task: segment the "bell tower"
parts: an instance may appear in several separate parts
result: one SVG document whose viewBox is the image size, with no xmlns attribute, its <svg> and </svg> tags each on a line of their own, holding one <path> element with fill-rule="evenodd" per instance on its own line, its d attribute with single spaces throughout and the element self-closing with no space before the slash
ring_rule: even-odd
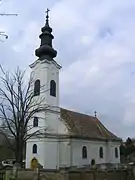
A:
<svg viewBox="0 0 135 180">
<path fill-rule="evenodd" d="M 44 98 L 43 103 L 51 107 L 55 107 L 55 108 L 59 106 L 59 71 L 61 67 L 54 59 L 57 55 L 57 51 L 53 48 L 52 43 L 53 38 L 54 40 L 54 36 L 52 34 L 52 29 L 49 25 L 49 17 L 48 12 L 49 14 L 49 9 L 47 9 L 46 14 L 46 21 L 45 26 L 41 28 L 41 33 L 39 37 L 41 40 L 41 42 L 40 47 L 35 50 L 35 55 L 39 58 L 34 63 L 30 65 L 32 71 L 31 75 L 33 80 L 34 80 L 33 87 L 35 95 L 35 99 L 39 98 L 39 95 L 43 100 Z M 40 87 L 40 89 L 38 89 L 38 88 L 38 83 Z M 36 91 L 40 91 L 36 93 Z"/>
<path fill-rule="evenodd" d="M 47 138 L 51 136 L 51 137 L 59 133 L 59 127 L 61 122 L 60 119 L 59 96 L 59 71 L 61 67 L 54 59 L 57 55 L 57 51 L 53 48 L 52 41 L 55 38 L 52 34 L 52 29 L 49 25 L 49 11 L 47 8 L 46 15 L 46 21 L 44 27 L 41 28 L 41 33 L 39 37 L 41 41 L 40 46 L 35 51 L 35 55 L 38 57 L 36 61 L 30 65 L 31 70 L 31 77 L 32 81 L 31 86 L 31 90 L 34 95 L 33 100 L 36 103 L 42 100 L 40 105 L 44 108 L 40 111 L 35 113 L 33 118 L 29 122 L 28 126 L 32 128 L 29 130 L 30 135 L 38 132 L 38 135 L 33 135 L 27 140 L 26 145 L 26 168 L 30 168 L 34 158 L 45 168 L 54 169 L 60 165 L 58 159 L 59 155 L 58 148 L 58 142 L 55 138 L 53 144 L 51 139 Z"/>
</svg>

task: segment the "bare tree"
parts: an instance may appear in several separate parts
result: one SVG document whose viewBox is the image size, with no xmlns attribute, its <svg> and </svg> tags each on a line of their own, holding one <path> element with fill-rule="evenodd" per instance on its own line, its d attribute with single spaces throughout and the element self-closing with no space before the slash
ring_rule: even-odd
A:
<svg viewBox="0 0 135 180">
<path fill-rule="evenodd" d="M 15 152 L 15 156 L 17 163 L 21 163 L 23 159 L 23 154 L 25 146 L 26 141 L 32 136 L 37 134 L 40 133 L 39 130 L 32 133 L 29 133 L 33 126 L 29 126 L 29 121 L 33 118 L 35 113 L 42 111 L 46 107 L 43 107 L 43 103 L 42 103 L 44 99 L 35 97 L 34 97 L 32 82 L 33 84 L 32 78 L 27 84 L 25 81 L 25 77 L 24 79 L 25 72 L 22 72 L 19 68 L 15 71 L 16 72 L 12 74 L 8 72 L 6 74 L 2 69 L 3 75 L 0 80 L 1 84 L 0 85 L 0 118 L 2 122 L 2 127 L 0 131 L 5 137 L 7 140 L 9 148 L 10 148 Z M 35 99 L 37 98 L 38 100 Z"/>
</svg>

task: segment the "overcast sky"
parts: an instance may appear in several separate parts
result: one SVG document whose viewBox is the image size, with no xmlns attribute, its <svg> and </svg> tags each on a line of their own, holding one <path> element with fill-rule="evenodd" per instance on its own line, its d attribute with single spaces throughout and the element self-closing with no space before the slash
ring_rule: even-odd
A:
<svg viewBox="0 0 135 180">
<path fill-rule="evenodd" d="M 34 53 L 35 49 L 40 45 L 39 36 L 41 27 L 43 27 L 45 20 L 45 14 L 46 8 L 50 8 L 50 24 L 53 29 L 53 33 L 55 37 L 53 44 L 54 48 L 58 51 L 58 55 L 56 61 L 61 64 L 63 68 L 60 73 L 60 106 L 63 107 L 93 115 L 95 110 L 98 112 L 98 116 L 105 126 L 114 133 L 123 138 L 130 136 L 135 138 L 135 0 L 21 0 L 0 0 L 0 13 L 18 13 L 18 16 L 0 16 L 0 30 L 5 32 L 9 35 L 9 39 L 3 42 L 0 42 L 0 62 L 3 67 L 11 71 L 19 65 L 23 69 L 28 69 L 29 64 L 36 60 Z"/>
</svg>

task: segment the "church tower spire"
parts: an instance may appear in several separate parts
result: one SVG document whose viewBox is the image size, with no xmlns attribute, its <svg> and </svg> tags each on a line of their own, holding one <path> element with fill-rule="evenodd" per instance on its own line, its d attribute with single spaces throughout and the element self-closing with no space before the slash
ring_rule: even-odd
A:
<svg viewBox="0 0 135 180">
<path fill-rule="evenodd" d="M 39 48 L 35 50 L 35 55 L 40 58 L 38 59 L 41 60 L 46 59 L 52 61 L 50 60 L 54 60 L 52 59 L 55 58 L 57 54 L 57 52 L 54 48 L 53 50 L 52 43 L 53 38 L 54 40 L 54 36 L 50 33 L 52 33 L 52 29 L 49 25 L 49 14 L 48 14 L 50 10 L 47 7 L 46 14 L 46 21 L 45 26 L 41 28 L 41 32 L 42 32 L 39 37 L 41 39 L 41 43 Z"/>
</svg>

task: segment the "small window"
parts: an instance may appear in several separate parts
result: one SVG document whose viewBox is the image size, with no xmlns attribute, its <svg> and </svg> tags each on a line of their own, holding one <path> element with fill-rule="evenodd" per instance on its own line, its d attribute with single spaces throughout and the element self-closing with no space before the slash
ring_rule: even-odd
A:
<svg viewBox="0 0 135 180">
<path fill-rule="evenodd" d="M 116 146 L 115 151 L 115 157 L 118 158 L 118 148 Z"/>
<path fill-rule="evenodd" d="M 56 97 L 56 84 L 54 80 L 51 80 L 50 83 L 50 95 Z"/>
<path fill-rule="evenodd" d="M 85 159 L 87 158 L 87 150 L 86 146 L 83 146 L 82 151 L 82 158 Z"/>
<path fill-rule="evenodd" d="M 35 143 L 33 146 L 33 154 L 37 153 L 37 145 Z"/>
<path fill-rule="evenodd" d="M 38 127 L 38 117 L 34 117 L 33 123 L 33 127 Z"/>
<path fill-rule="evenodd" d="M 40 95 L 40 80 L 39 79 L 35 81 L 34 86 L 34 96 L 36 96 Z"/>
<path fill-rule="evenodd" d="M 103 158 L 103 149 L 104 148 L 100 147 L 99 152 L 99 157 L 102 158 Z"/>
</svg>

